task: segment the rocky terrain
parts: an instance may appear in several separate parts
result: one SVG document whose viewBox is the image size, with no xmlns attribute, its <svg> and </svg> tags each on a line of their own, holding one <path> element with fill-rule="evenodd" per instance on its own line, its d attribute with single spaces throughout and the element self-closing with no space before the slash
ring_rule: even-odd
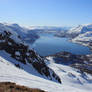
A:
<svg viewBox="0 0 92 92">
<path fill-rule="evenodd" d="M 38 40 L 39 36 L 35 31 L 33 31 L 29 28 L 23 27 L 17 24 L 12 24 L 4 23 L 0 23 L 0 31 L 8 30 L 12 32 L 12 31 L 17 33 L 18 35 L 19 33 L 19 37 L 24 41 L 26 42 L 33 43 L 37 38 Z"/>
<path fill-rule="evenodd" d="M 21 31 L 15 30 L 15 31 L 7 26 L 6 24 L 2 24 L 0 27 L 0 76 L 1 88 L 3 85 L 5 90 L 7 88 L 6 84 L 9 83 L 9 87 L 8 85 L 9 88 L 11 84 L 14 85 L 14 90 L 16 90 L 17 84 L 20 89 L 21 90 L 22 90 L 20 86 L 19 85 L 25 85 L 21 87 L 24 87 L 24 89 L 26 85 L 29 88 L 33 88 L 33 89 L 38 88 L 35 90 L 39 92 L 37 89 L 41 89 L 48 92 L 67 92 L 70 90 L 72 91 L 70 92 L 75 92 L 76 89 L 76 92 L 91 92 L 92 90 L 92 55 L 75 55 L 67 52 L 57 53 L 57 54 L 46 57 L 42 57 L 38 54 L 30 47 L 29 46 L 23 37 L 25 38 L 25 36 L 26 32 L 19 30 Z M 18 32 L 23 32 L 23 34 Z M 32 89 L 29 89 L 34 92 Z M 32 32 L 33 34 L 35 33 L 33 32 Z M 12 88 L 8 89 L 11 90 L 11 89 Z M 3 83 L 4 81 L 4 85 Z M 17 83 L 15 84 L 13 83 Z M 3 90 L 2 88 L 1 90 Z M 30 38 L 30 35 L 29 36 Z"/>
<path fill-rule="evenodd" d="M 22 63 L 11 57 L 10 58 L 10 54 L 9 54 L 3 50 L 1 51 L 0 52 L 0 82 L 7 82 L 16 83 L 18 85 L 22 85 L 28 87 L 28 88 L 39 89 L 43 90 L 47 92 L 69 92 L 67 91 L 71 90 L 71 92 L 76 92 L 74 91 L 81 92 L 91 92 L 92 90 L 92 76 L 86 73 L 81 73 L 78 69 L 71 67 L 68 65 L 61 64 L 55 63 L 55 61 L 52 57 L 48 57 L 48 60 L 45 61 L 46 66 L 47 66 L 57 74 L 62 81 L 62 84 L 59 83 L 51 80 L 48 80 L 49 76 L 46 80 L 46 77 L 43 75 L 42 77 L 41 74 L 38 72 L 37 72 L 35 68 L 30 64 L 29 63 L 25 64 Z M 14 65 L 15 64 L 17 65 Z"/>
<path fill-rule="evenodd" d="M 8 29 L 4 29 L 3 27 L 3 31 L 1 28 L 0 31 L 0 51 L 4 51 L 9 54 L 9 56 L 18 61 L 19 62 L 20 62 L 27 65 L 28 64 L 32 65 L 36 71 L 42 75 L 42 76 L 46 76 L 44 78 L 46 77 L 47 79 L 55 81 L 61 83 L 61 79 L 57 76 L 59 75 L 56 75 L 54 71 L 48 67 L 45 63 L 45 60 L 38 55 L 33 49 L 29 48 L 29 46 L 23 42 L 23 41 L 19 34 L 18 35 L 16 31 L 13 31 Z M 16 66 L 21 68 L 21 65 L 18 63 L 14 62 L 14 63 Z"/>
<path fill-rule="evenodd" d="M 75 55 L 71 53 L 67 52 L 61 52 L 54 55 L 49 56 L 52 57 L 55 62 L 55 63 L 60 64 L 66 65 L 76 68 L 80 70 L 80 72 L 84 73 L 84 72 L 88 73 L 92 75 L 92 55 Z"/>
<path fill-rule="evenodd" d="M 6 82 L 0 82 L 0 92 L 46 92 L 44 91 L 39 89 L 35 89 L 34 87 L 34 89 L 23 86 L 17 85 L 16 83 Z"/>
</svg>

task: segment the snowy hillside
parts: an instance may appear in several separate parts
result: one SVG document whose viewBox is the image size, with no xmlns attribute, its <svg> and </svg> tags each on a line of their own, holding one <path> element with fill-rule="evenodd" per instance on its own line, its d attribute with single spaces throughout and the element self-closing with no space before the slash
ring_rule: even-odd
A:
<svg viewBox="0 0 92 92">
<path fill-rule="evenodd" d="M 83 25 L 78 27 L 74 29 L 72 29 L 69 31 L 67 32 L 72 35 L 73 38 L 71 38 L 71 41 L 77 43 L 90 47 L 92 50 L 92 24 L 86 24 L 88 25 Z"/>
<path fill-rule="evenodd" d="M 56 83 L 52 81 L 50 81 L 39 76 L 37 76 L 37 74 L 40 75 L 31 67 L 33 66 L 27 65 L 27 66 L 23 64 L 22 67 L 31 68 L 31 72 L 36 73 L 35 75 L 31 73 L 29 73 L 20 68 L 18 68 L 13 64 L 14 63 L 9 61 L 13 60 L 14 62 L 18 62 L 17 61 L 11 58 L 6 58 L 10 56 L 5 52 L 4 51 L 0 51 L 0 82 L 4 82 L 8 81 L 17 83 L 18 84 L 26 86 L 32 88 L 37 88 L 42 89 L 49 92 L 69 92 L 69 89 L 72 92 L 91 92 L 92 90 L 92 76 L 88 75 L 84 75 L 84 77 L 75 69 L 72 68 L 64 65 L 55 64 L 53 59 L 51 58 L 47 58 L 51 61 L 48 61 L 46 62 L 48 66 L 54 70 L 62 79 L 62 84 Z"/>
<path fill-rule="evenodd" d="M 71 91 L 76 92 L 78 91 L 76 91 L 77 88 L 83 92 L 85 92 L 82 90 L 85 90 L 87 92 L 91 92 L 92 88 L 91 90 L 92 82 L 92 76 L 89 75 L 85 73 L 86 74 L 81 74 L 78 70 L 65 65 L 60 64 L 56 64 L 53 58 L 51 57 L 46 58 L 50 61 L 48 62 L 47 62 L 49 67 L 53 69 L 62 79 L 62 85 L 75 87 L 76 89 L 75 90 L 71 90 Z"/>
<path fill-rule="evenodd" d="M 45 64 L 45 60 L 38 55 L 33 49 L 29 48 L 29 46 L 22 41 L 19 34 L 16 32 L 11 30 L 7 30 L 8 29 L 4 30 L 0 30 L 0 48 L 1 52 L 3 50 L 9 54 L 9 55 L 8 59 L 9 58 L 11 57 L 19 62 L 23 63 L 23 64 L 27 65 L 27 63 L 28 63 L 33 66 L 36 71 L 42 76 L 44 77 L 42 78 L 46 78 L 46 79 L 61 83 L 61 81 L 59 77 L 55 74 L 53 70 L 52 70 Z M 20 67 L 20 65 L 18 62 L 17 65 L 18 66 Z M 25 70 L 26 72 L 26 68 L 22 68 Z M 6 55 L 3 53 L 4 56 L 8 56 Z M 30 68 L 29 71 L 31 71 Z M 16 64 L 15 61 L 14 63 Z"/>
<path fill-rule="evenodd" d="M 57 36 L 62 37 L 74 38 L 81 34 L 83 34 L 87 32 L 92 32 L 92 24 L 87 24 L 83 25 L 80 25 L 76 27 L 74 27 L 66 31 L 64 31 L 59 34 L 57 32 Z"/>
<path fill-rule="evenodd" d="M 76 35 L 85 33 L 89 31 L 89 32 L 92 31 L 92 24 L 89 24 L 85 25 L 80 25 L 71 29 L 66 33 L 71 34 L 76 34 Z"/>
<path fill-rule="evenodd" d="M 87 32 L 83 34 L 80 34 L 71 41 L 85 41 L 86 42 L 87 41 L 92 42 L 92 30 L 91 32 Z"/>
<path fill-rule="evenodd" d="M 92 41 L 92 24 L 88 24 L 90 25 L 82 25 L 72 29 L 69 31 L 68 32 L 68 33 L 73 34 L 74 33 L 75 34 L 79 34 L 72 40 L 83 41 Z"/>
<path fill-rule="evenodd" d="M 21 27 L 20 25 L 16 24 L 0 23 L 0 31 L 5 31 L 5 30 L 17 33 L 17 35 L 18 33 L 22 40 L 23 40 L 27 42 L 33 43 L 31 42 L 33 42 L 37 39 L 39 38 L 39 37 L 36 32 L 31 31 L 29 28 Z"/>
<path fill-rule="evenodd" d="M 21 85 L 27 86 L 31 88 L 38 88 L 44 90 L 48 92 L 70 92 L 68 91 L 75 92 L 91 92 L 92 90 L 92 76 L 86 73 L 81 73 L 80 70 L 73 68 L 69 66 L 55 63 L 55 61 L 51 56 L 46 58 L 41 57 L 41 56 L 34 51 L 31 47 L 30 48 L 26 42 L 25 44 L 25 39 L 22 39 L 27 37 L 30 38 L 30 34 L 34 35 L 35 34 L 33 30 L 31 34 L 30 32 L 32 31 L 27 31 L 27 29 L 25 28 L 23 28 L 16 24 L 8 25 L 10 24 L 0 24 L 0 82 L 4 82 L 8 81 L 10 82 L 14 82 Z M 87 33 L 86 31 L 85 35 L 81 34 L 82 35 L 88 37 L 90 37 L 91 30 L 89 34 L 89 32 Z M 65 57 L 67 57 L 66 55 Z"/>
<path fill-rule="evenodd" d="M 57 33 L 56 36 L 61 37 L 65 37 L 69 38 L 69 40 L 75 43 L 77 43 L 90 47 L 92 50 L 92 24 L 83 24 L 85 25 L 80 25 L 76 27 L 69 29 L 71 30 L 60 32 L 62 33 Z"/>
</svg>

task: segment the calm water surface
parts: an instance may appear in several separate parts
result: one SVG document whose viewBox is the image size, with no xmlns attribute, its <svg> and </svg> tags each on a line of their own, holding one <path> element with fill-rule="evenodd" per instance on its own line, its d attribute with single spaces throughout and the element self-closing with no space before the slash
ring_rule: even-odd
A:
<svg viewBox="0 0 92 92">
<path fill-rule="evenodd" d="M 41 34 L 39 39 L 34 42 L 34 44 L 32 44 L 32 46 L 41 56 L 45 56 L 57 53 L 57 52 L 64 51 L 70 52 L 74 54 L 81 54 L 79 55 L 84 54 L 91 54 L 92 53 L 89 48 L 81 45 L 70 42 L 69 42 L 67 38 L 63 38 L 55 37 L 54 35 L 50 34 Z"/>
</svg>

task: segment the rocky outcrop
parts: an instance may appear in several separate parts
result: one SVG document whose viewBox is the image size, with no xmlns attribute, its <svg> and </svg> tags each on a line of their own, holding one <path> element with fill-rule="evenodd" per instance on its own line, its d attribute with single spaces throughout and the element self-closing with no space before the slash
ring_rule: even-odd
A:
<svg viewBox="0 0 92 92">
<path fill-rule="evenodd" d="M 16 36 L 9 31 L 5 31 L 7 30 L 0 32 L 0 50 L 3 50 L 10 54 L 10 56 L 18 61 L 24 63 L 22 64 L 27 64 L 27 63 L 31 64 L 34 68 L 36 70 L 42 75 L 46 76 L 48 79 L 56 81 L 60 83 L 61 83 L 61 81 L 59 77 L 55 74 L 53 70 L 46 66 L 48 65 L 45 64 L 45 60 L 38 55 L 34 50 L 29 48 L 28 45 L 27 45 L 23 42 L 21 41 L 23 40 L 21 40 L 19 35 L 16 35 L 17 41 L 15 40 L 13 36 Z M 18 66 L 20 65 L 15 65 Z M 19 43 L 18 41 L 19 39 Z"/>
<path fill-rule="evenodd" d="M 55 62 L 56 63 L 61 64 L 68 65 L 75 68 L 79 69 L 82 73 L 85 72 L 91 74 L 92 74 L 92 54 L 88 55 L 77 55 L 67 52 L 61 52 L 54 55 L 51 55 L 51 58 L 52 56 Z"/>
<path fill-rule="evenodd" d="M 16 24 L 7 24 L 9 25 L 4 25 L 6 26 L 11 29 L 11 30 L 17 32 L 15 33 L 19 34 L 22 39 L 29 43 L 34 43 L 39 37 L 39 35 L 34 31 L 29 28 L 21 27 L 20 25 Z"/>
</svg>

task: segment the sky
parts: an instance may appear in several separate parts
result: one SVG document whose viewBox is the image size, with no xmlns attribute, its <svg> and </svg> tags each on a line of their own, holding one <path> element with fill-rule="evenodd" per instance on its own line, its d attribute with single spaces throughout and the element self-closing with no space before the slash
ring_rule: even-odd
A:
<svg viewBox="0 0 92 92">
<path fill-rule="evenodd" d="M 17 23 L 21 25 L 30 26 L 76 26 L 81 24 L 85 24 L 92 23 L 92 0 L 0 0 L 0 22 Z"/>
</svg>

